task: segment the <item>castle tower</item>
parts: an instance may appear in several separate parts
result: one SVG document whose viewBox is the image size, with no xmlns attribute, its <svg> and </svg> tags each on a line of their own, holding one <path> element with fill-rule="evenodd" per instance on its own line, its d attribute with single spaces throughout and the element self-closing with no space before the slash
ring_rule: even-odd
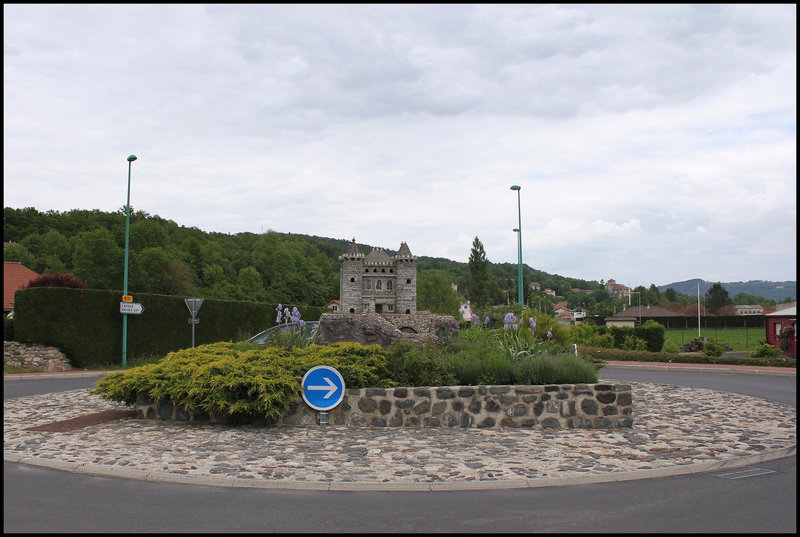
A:
<svg viewBox="0 0 800 537">
<path fill-rule="evenodd" d="M 340 265 L 340 303 L 341 311 L 345 313 L 359 313 L 363 311 L 362 294 L 362 279 L 364 255 L 359 252 L 354 238 L 348 245 L 346 252 L 338 258 Z"/>
<path fill-rule="evenodd" d="M 412 255 L 408 246 L 405 242 L 402 242 L 399 251 L 395 257 L 396 287 L 396 307 L 397 313 L 408 314 L 416 313 L 416 287 L 417 257 Z"/>
</svg>

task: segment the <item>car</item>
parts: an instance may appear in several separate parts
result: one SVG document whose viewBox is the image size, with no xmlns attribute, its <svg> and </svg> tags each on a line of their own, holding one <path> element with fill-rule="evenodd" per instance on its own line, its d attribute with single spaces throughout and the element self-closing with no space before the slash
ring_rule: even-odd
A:
<svg viewBox="0 0 800 537">
<path fill-rule="evenodd" d="M 263 331 L 248 339 L 247 342 L 256 343 L 260 345 L 264 345 L 270 337 L 276 334 L 288 331 L 293 332 L 302 331 L 309 340 L 309 342 L 313 342 L 316 338 L 319 326 L 319 321 L 308 321 L 303 323 L 295 322 L 284 323 L 274 326 Z"/>
</svg>

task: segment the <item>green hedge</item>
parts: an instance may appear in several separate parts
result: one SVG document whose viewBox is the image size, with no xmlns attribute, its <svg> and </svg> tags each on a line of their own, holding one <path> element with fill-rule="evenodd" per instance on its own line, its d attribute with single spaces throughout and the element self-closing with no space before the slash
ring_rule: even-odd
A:
<svg viewBox="0 0 800 537">
<path fill-rule="evenodd" d="M 14 335 L 17 341 L 55 346 L 64 352 L 73 366 L 79 368 L 122 363 L 122 316 L 120 309 L 121 293 L 114 291 L 43 287 L 20 290 L 15 295 Z M 152 294 L 136 294 L 133 300 L 145 306 L 141 315 L 128 315 L 127 340 L 127 358 L 157 356 L 163 356 L 170 352 L 191 347 L 192 342 L 191 315 L 182 297 Z M 270 304 L 209 299 L 204 301 L 197 315 L 199 322 L 195 327 L 195 345 L 247 338 L 276 324 L 276 304 Z M 298 307 L 304 320 L 317 320 L 326 309 L 321 307 Z"/>
<path fill-rule="evenodd" d="M 676 354 L 663 352 L 629 351 L 619 349 L 588 347 L 578 345 L 578 352 L 607 361 L 628 361 L 690 363 L 760 366 L 785 367 L 796 367 L 796 358 L 790 358 L 784 359 L 780 357 L 774 358 L 741 358 L 729 356 L 712 357 L 701 354 Z"/>
<path fill-rule="evenodd" d="M 3 321 L 4 337 L 4 341 L 14 341 L 14 322 L 13 318 L 9 319 L 10 318 L 4 318 Z"/>
</svg>

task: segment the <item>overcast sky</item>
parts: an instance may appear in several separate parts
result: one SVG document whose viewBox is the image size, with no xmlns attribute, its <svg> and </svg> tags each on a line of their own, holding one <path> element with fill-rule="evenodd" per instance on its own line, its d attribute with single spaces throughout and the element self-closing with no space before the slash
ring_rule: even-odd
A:
<svg viewBox="0 0 800 537">
<path fill-rule="evenodd" d="M 520 185 L 523 263 L 546 272 L 588 280 L 614 279 L 629 286 L 672 283 L 698 277 L 709 281 L 796 280 L 796 5 L 785 5 L 41 5 L 4 5 L 4 207 L 45 210 L 96 209 L 113 212 L 125 205 L 129 154 L 139 156 L 132 166 L 131 206 L 185 226 L 225 233 L 277 231 L 346 239 L 394 250 L 405 240 L 414 254 L 467 262 L 474 237 L 482 241 L 489 261 L 517 263 L 518 196 L 510 187 Z"/>
</svg>

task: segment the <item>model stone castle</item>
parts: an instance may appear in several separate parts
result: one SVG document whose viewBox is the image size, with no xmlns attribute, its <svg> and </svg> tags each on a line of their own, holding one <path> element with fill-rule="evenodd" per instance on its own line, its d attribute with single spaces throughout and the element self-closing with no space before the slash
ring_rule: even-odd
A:
<svg viewBox="0 0 800 537">
<path fill-rule="evenodd" d="M 340 263 L 340 297 L 341 313 L 362 313 L 362 312 L 411 314 L 416 313 L 416 277 L 417 257 L 412 255 L 406 243 L 402 242 L 396 257 L 390 257 L 383 249 L 375 248 L 366 256 L 358 251 L 355 238 L 348 245 L 346 252 L 338 258 Z"/>
</svg>

